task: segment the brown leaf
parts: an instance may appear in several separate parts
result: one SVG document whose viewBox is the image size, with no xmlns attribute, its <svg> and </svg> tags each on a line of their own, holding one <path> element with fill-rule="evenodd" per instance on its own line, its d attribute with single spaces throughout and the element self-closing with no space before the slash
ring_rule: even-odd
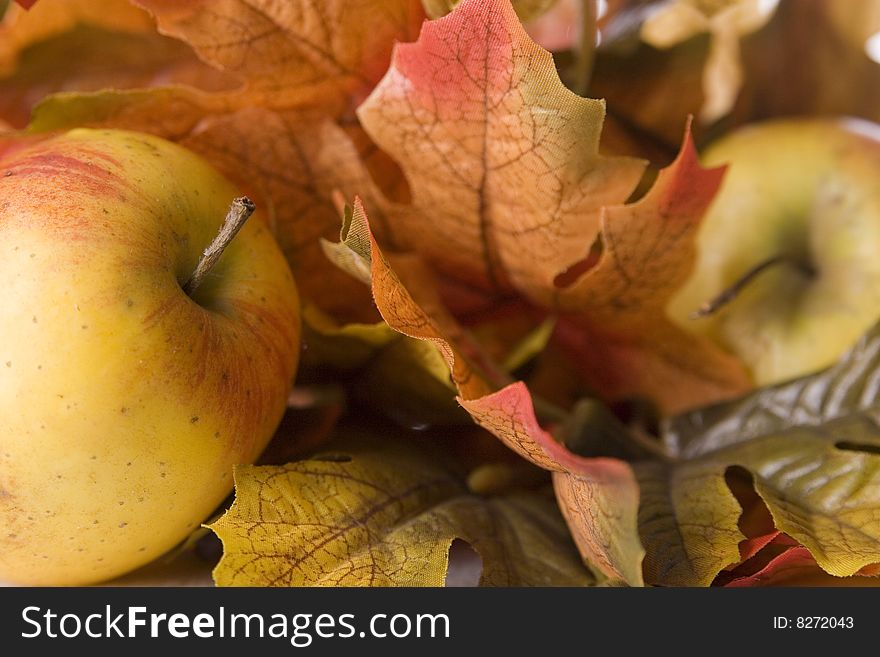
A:
<svg viewBox="0 0 880 657">
<path fill-rule="evenodd" d="M 645 569 L 647 582 L 664 585 L 709 585 L 724 569 L 767 555 L 766 537 L 778 544 L 778 534 L 786 534 L 795 545 L 805 547 L 824 571 L 838 577 L 851 577 L 880 562 L 880 525 L 876 522 L 880 493 L 880 429 L 877 424 L 877 374 L 880 361 L 880 327 L 875 327 L 835 366 L 826 371 L 756 391 L 741 399 L 695 411 L 668 422 L 663 437 L 676 459 L 670 463 L 645 463 L 634 465 L 641 489 L 640 534 L 647 550 Z M 736 473 L 747 474 L 750 481 L 748 495 L 744 495 Z"/>
</svg>

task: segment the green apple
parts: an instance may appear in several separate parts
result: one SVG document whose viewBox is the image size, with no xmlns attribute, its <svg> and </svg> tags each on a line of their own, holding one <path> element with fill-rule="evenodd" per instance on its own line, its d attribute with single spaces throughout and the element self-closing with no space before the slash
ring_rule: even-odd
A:
<svg viewBox="0 0 880 657">
<path fill-rule="evenodd" d="M 182 288 L 224 220 L 230 201 L 241 193 L 205 162 L 184 148 L 151 136 L 122 131 L 76 129 L 0 155 L 0 508 L 0 579 L 25 584 L 72 585 L 106 580 L 151 561 L 187 536 L 231 492 L 233 464 L 252 462 L 266 445 L 281 418 L 297 363 L 300 331 L 297 292 L 289 268 L 259 212 L 243 227 L 191 297 Z"/>
<path fill-rule="evenodd" d="M 706 216 L 698 234 L 698 258 L 691 277 L 670 304 L 669 313 L 683 327 L 709 335 L 738 356 L 749 367 L 758 385 L 772 384 L 823 368 L 835 362 L 880 316 L 880 125 L 849 119 L 789 119 L 744 127 L 711 146 L 702 158 L 705 165 L 729 165 L 722 187 Z M 701 305 L 731 290 L 739 293 L 710 316 L 695 319 L 691 316 Z"/>
</svg>

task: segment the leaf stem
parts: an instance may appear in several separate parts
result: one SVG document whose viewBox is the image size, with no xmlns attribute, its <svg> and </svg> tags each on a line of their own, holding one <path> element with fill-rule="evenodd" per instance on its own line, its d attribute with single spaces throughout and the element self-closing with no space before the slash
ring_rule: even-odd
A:
<svg viewBox="0 0 880 657">
<path fill-rule="evenodd" d="M 575 92 L 582 96 L 586 96 L 592 75 L 595 55 L 597 23 L 597 0 L 582 0 L 581 5 L 582 33 L 580 43 L 576 54 L 573 86 Z"/>
<path fill-rule="evenodd" d="M 191 297 L 203 281 L 206 276 L 219 260 L 225 250 L 255 210 L 255 204 L 246 196 L 235 198 L 231 203 L 223 223 L 220 228 L 216 237 L 204 251 L 190 277 L 183 286 L 184 292 Z"/>
</svg>

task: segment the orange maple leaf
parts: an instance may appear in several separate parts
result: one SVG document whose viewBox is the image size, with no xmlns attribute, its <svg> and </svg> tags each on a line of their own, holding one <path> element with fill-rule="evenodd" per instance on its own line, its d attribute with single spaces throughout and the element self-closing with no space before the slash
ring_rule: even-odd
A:
<svg viewBox="0 0 880 657">
<path fill-rule="evenodd" d="M 511 382 L 485 357 L 479 346 L 445 309 L 438 296 L 431 274 L 416 255 L 385 253 L 374 238 L 362 203 L 357 199 L 352 215 L 348 218 L 342 244 L 329 246 L 328 255 L 343 267 L 369 280 L 377 308 L 388 325 L 407 336 L 434 343 L 446 361 L 459 392 L 459 402 L 475 421 L 528 461 L 554 473 L 554 483 L 559 503 L 577 545 L 586 562 L 606 578 L 635 585 L 642 584 L 641 568 L 642 550 L 637 531 L 638 488 L 632 471 L 626 463 L 610 458 L 583 458 L 571 453 L 539 425 L 528 389 L 520 382 Z"/>
<path fill-rule="evenodd" d="M 642 176 L 644 163 L 634 159 L 602 156 L 597 153 L 604 111 L 604 102 L 579 97 L 566 89 L 560 81 L 550 54 L 530 39 L 508 0 L 464 0 L 448 16 L 426 23 L 417 42 L 397 46 L 387 75 L 357 112 L 362 124 L 372 139 L 401 165 L 412 190 L 412 204 L 392 210 L 387 234 L 379 237 L 419 253 L 437 271 L 497 294 L 514 289 L 534 299 L 548 300 L 557 272 L 583 256 L 598 228 L 599 210 L 604 205 L 624 202 Z"/>
<path fill-rule="evenodd" d="M 586 272 L 559 289 L 555 304 L 567 318 L 560 324 L 559 338 L 573 350 L 585 379 L 604 397 L 611 399 L 639 395 L 653 400 L 664 413 L 672 414 L 743 393 L 753 385 L 740 362 L 709 341 L 677 327 L 667 317 L 665 307 L 691 271 L 696 254 L 696 231 L 719 186 L 725 170 L 701 168 L 688 130 L 678 158 L 662 172 L 646 196 L 633 204 L 603 208 L 598 246 L 602 254 Z"/>
<path fill-rule="evenodd" d="M 642 174 L 643 162 L 628 158 L 600 156 L 598 148 L 604 113 L 602 102 L 578 97 L 562 87 L 549 53 L 530 41 L 508 0 L 464 0 L 446 17 L 425 24 L 418 42 L 397 46 L 389 72 L 357 113 L 371 138 L 401 165 L 413 194 L 411 205 L 382 205 L 385 221 L 375 226 L 379 241 L 419 254 L 433 271 L 481 290 L 491 298 L 517 293 L 549 310 L 567 316 L 557 335 L 575 354 L 586 382 L 604 399 L 646 395 L 667 414 L 731 396 L 750 388 L 749 378 L 736 360 L 706 340 L 694 339 L 666 319 L 665 305 L 690 272 L 695 254 L 694 233 L 721 180 L 722 170 L 702 170 L 688 135 L 677 160 L 663 172 L 647 196 L 637 203 L 623 205 Z M 597 263 L 590 259 L 598 244 L 605 249 Z"/>
</svg>

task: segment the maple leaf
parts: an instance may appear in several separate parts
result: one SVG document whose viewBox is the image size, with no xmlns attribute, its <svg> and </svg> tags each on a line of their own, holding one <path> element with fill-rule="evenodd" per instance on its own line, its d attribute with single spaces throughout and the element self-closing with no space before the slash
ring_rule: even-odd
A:
<svg viewBox="0 0 880 657">
<path fill-rule="evenodd" d="M 548 11 L 560 1 L 558 0 L 512 0 L 511 4 L 522 22 L 528 22 L 540 16 Z M 448 14 L 459 4 L 461 0 L 422 0 L 422 3 L 429 18 L 434 19 L 440 18 Z"/>
<path fill-rule="evenodd" d="M 423 16 L 418 0 L 332 0 L 320 2 L 301 0 L 286 3 L 233 1 L 216 3 L 205 0 L 136 0 L 155 16 L 160 32 L 188 42 L 203 60 L 219 69 L 236 74 L 244 81 L 246 94 L 252 104 L 280 107 L 298 106 L 324 97 L 329 106 L 345 105 L 351 97 L 357 98 L 367 94 L 385 71 L 394 41 L 417 30 Z"/>
<path fill-rule="evenodd" d="M 880 326 L 863 338 L 838 364 L 824 372 L 750 394 L 739 400 L 697 411 L 671 421 L 664 435 L 668 445 L 682 460 L 670 464 L 646 463 L 634 466 L 643 496 L 639 512 L 640 534 L 647 550 L 645 569 L 647 582 L 668 585 L 709 585 L 721 570 L 741 561 L 740 544 L 747 539 L 739 524 L 742 507 L 725 481 L 725 473 L 733 466 L 744 468 L 754 477 L 754 489 L 771 513 L 774 527 L 807 549 L 824 572 L 844 578 L 880 562 L 880 527 L 875 518 L 880 496 L 880 438 L 876 418 L 878 410 L 876 379 L 880 357 Z"/>
<path fill-rule="evenodd" d="M 555 275 L 584 254 L 598 225 L 599 208 L 626 200 L 642 175 L 644 163 L 629 158 L 604 157 L 597 153 L 604 109 L 603 102 L 578 97 L 566 89 L 559 80 L 551 55 L 528 38 L 508 0 L 463 0 L 449 16 L 425 24 L 417 43 L 397 46 L 388 73 L 357 112 L 363 126 L 375 142 L 398 162 L 406 175 L 412 192 L 412 204 L 389 213 L 389 236 L 378 230 L 380 237 L 417 252 L 437 271 L 495 294 L 516 290 L 534 299 L 546 299 L 552 294 Z"/>
<path fill-rule="evenodd" d="M 602 396 L 612 399 L 641 394 L 657 404 L 665 414 L 679 412 L 716 400 L 730 398 L 751 388 L 749 377 L 740 362 L 710 342 L 675 326 L 667 317 L 665 307 L 690 274 L 696 253 L 696 229 L 720 185 L 724 169 L 704 169 L 700 165 L 688 131 L 678 156 L 670 166 L 663 170 L 645 197 L 635 203 L 603 209 L 597 246 L 601 248 L 597 262 L 581 275 L 559 287 L 555 305 L 568 316 L 560 324 L 562 341 L 568 344 L 580 362 L 582 375 Z"/>
<path fill-rule="evenodd" d="M 0 118 L 17 127 L 24 127 L 34 105 L 47 94 L 59 91 L 87 91 L 105 88 L 125 88 L 149 86 L 160 81 L 164 84 L 198 82 L 205 88 L 222 88 L 231 84 L 231 80 L 199 61 L 185 45 L 156 33 L 152 20 L 146 12 L 133 6 L 126 0 L 44 0 L 29 12 L 12 6 L 0 19 Z"/>
<path fill-rule="evenodd" d="M 442 586 L 446 580 L 450 549 L 455 539 L 463 540 L 482 557 L 481 585 L 501 586 L 580 586 L 592 583 L 549 496 L 522 492 L 487 498 L 469 492 L 462 477 L 432 450 L 418 449 L 412 441 L 358 434 L 329 451 L 286 466 L 240 466 L 235 470 L 236 498 L 233 507 L 211 527 L 224 543 L 224 555 L 213 574 L 220 586 Z"/>
<path fill-rule="evenodd" d="M 665 171 L 647 197 L 637 204 L 622 206 L 642 171 L 641 163 L 631 159 L 602 157 L 597 150 L 603 111 L 601 102 L 579 98 L 562 88 L 548 53 L 528 39 L 509 3 L 463 1 L 448 16 L 425 25 L 418 43 L 398 46 L 388 74 L 357 112 L 372 139 L 399 163 L 411 184 L 412 204 L 383 208 L 384 219 L 376 238 L 419 254 L 435 273 L 479 287 L 494 298 L 515 291 L 544 306 L 577 317 L 577 329 L 559 332 L 581 360 L 585 378 L 606 398 L 645 394 L 669 413 L 730 397 L 749 388 L 749 379 L 739 363 L 706 340 L 696 340 L 667 320 L 664 305 L 693 266 L 693 232 L 718 188 L 721 172 L 701 170 L 688 138 L 677 161 Z M 606 246 L 605 258 L 572 283 L 560 284 L 560 272 L 577 270 L 599 239 Z"/>
<path fill-rule="evenodd" d="M 375 321 L 363 288 L 328 264 L 319 246 L 319 237 L 333 237 L 338 230 L 337 212 L 331 196 L 336 192 L 369 194 L 374 186 L 351 139 L 333 119 L 342 117 L 385 70 L 394 38 L 406 39 L 424 17 L 419 0 L 371 0 L 285 3 L 232 1 L 223 3 L 146 1 L 139 3 L 151 11 L 163 32 L 185 41 L 205 63 L 239 81 L 235 89 L 213 92 L 186 86 L 51 96 L 35 110 L 30 131 L 48 131 L 80 126 L 116 127 L 152 133 L 179 143 L 204 156 L 269 211 L 273 231 L 292 266 L 303 295 L 337 317 L 357 321 Z"/>
<path fill-rule="evenodd" d="M 737 588 L 763 586 L 826 586 L 843 587 L 866 586 L 877 587 L 880 583 L 873 569 L 864 569 L 855 575 L 843 578 L 831 576 L 819 567 L 809 550 L 796 544 L 787 537 L 783 536 L 774 541 L 754 559 L 754 563 L 747 562 L 725 574 L 722 581 L 723 586 Z"/>
<path fill-rule="evenodd" d="M 640 567 L 643 552 L 636 533 L 637 488 L 630 467 L 622 461 L 606 458 L 588 459 L 572 454 L 539 425 L 529 393 L 524 384 L 512 381 L 488 359 L 482 349 L 446 310 L 439 298 L 430 273 L 419 258 L 413 254 L 385 253 L 373 237 L 362 203 L 356 200 L 353 210 L 346 218 L 342 242 L 327 249 L 335 261 L 362 278 L 368 270 L 374 300 L 381 315 L 390 327 L 404 335 L 433 344 L 445 360 L 459 393 L 459 402 L 476 422 L 529 462 L 554 473 L 554 485 L 561 508 L 585 561 L 606 579 L 636 585 L 642 582 Z M 346 258 L 339 254 L 345 247 L 352 251 Z"/>
</svg>

